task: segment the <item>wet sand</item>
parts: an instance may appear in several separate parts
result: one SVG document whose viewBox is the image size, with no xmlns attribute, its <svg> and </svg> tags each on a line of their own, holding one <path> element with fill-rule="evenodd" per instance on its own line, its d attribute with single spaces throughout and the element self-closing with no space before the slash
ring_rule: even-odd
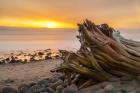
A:
<svg viewBox="0 0 140 93">
<path fill-rule="evenodd" d="M 52 76 L 54 74 L 49 71 L 59 65 L 62 61 L 61 59 L 50 59 L 50 60 L 39 62 L 33 62 L 24 64 L 20 63 L 10 64 L 0 65 L 0 87 L 7 85 L 11 85 L 17 87 L 18 85 L 32 82 L 35 82 L 44 78 L 47 78 Z"/>
</svg>

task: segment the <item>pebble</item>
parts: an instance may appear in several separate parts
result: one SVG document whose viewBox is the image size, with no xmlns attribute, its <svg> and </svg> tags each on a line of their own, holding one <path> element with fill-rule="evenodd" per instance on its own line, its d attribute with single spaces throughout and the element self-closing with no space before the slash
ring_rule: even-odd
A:
<svg viewBox="0 0 140 93">
<path fill-rule="evenodd" d="M 62 85 L 58 85 L 60 86 L 57 86 L 55 93 L 61 93 L 62 89 L 63 91 L 64 86 Z"/>
<path fill-rule="evenodd" d="M 50 87 L 47 87 L 45 90 L 46 92 L 51 93 L 55 93 L 55 90 Z"/>
<path fill-rule="evenodd" d="M 106 85 L 104 89 L 105 93 L 116 93 L 115 89 L 113 85 Z"/>
<path fill-rule="evenodd" d="M 85 92 L 87 93 L 93 93 L 93 91 L 89 91 L 91 90 L 87 91 Z"/>
<path fill-rule="evenodd" d="M 78 93 L 78 88 L 74 85 L 70 86 L 69 86 L 63 89 L 62 92 L 63 93 Z"/>
<path fill-rule="evenodd" d="M 19 86 L 18 89 L 18 93 L 25 93 L 27 91 L 29 91 L 27 90 L 31 87 L 29 85 L 23 84 Z"/>
<path fill-rule="evenodd" d="M 74 84 L 71 84 L 70 87 L 73 88 L 78 91 L 78 87 Z"/>
<path fill-rule="evenodd" d="M 136 93 L 136 91 L 132 91 L 130 92 L 126 92 L 129 93 Z M 140 93 L 140 92 L 139 91 L 139 93 Z"/>
<path fill-rule="evenodd" d="M 88 93 L 107 93 L 103 90 L 105 89 L 101 89 L 94 92 L 91 92 L 91 91 Z"/>
<path fill-rule="evenodd" d="M 5 86 L 7 87 L 2 88 L 1 93 L 17 93 L 17 90 L 14 88 L 9 86 Z"/>
<path fill-rule="evenodd" d="M 35 85 L 28 89 L 25 93 L 35 93 L 42 92 L 44 88 L 43 88 L 39 85 L 35 84 L 37 85 Z"/>
<path fill-rule="evenodd" d="M 46 79 L 39 81 L 38 84 L 42 86 L 48 87 L 49 85 L 49 84 L 48 80 L 44 80 Z"/>
<path fill-rule="evenodd" d="M 9 78 L 5 80 L 5 83 L 12 83 L 16 80 L 12 79 Z"/>
<path fill-rule="evenodd" d="M 128 93 L 126 90 L 122 89 L 117 92 L 118 93 Z"/>
<path fill-rule="evenodd" d="M 31 87 L 37 84 L 34 82 L 32 82 L 28 85 Z"/>
<path fill-rule="evenodd" d="M 75 90 L 68 87 L 69 88 L 64 88 L 62 91 L 62 93 L 78 93 L 78 91 L 75 91 Z"/>
<path fill-rule="evenodd" d="M 58 81 L 60 79 L 53 77 L 51 78 L 49 78 L 48 81 L 52 83 L 54 83 Z"/>
<path fill-rule="evenodd" d="M 56 74 L 52 77 L 57 78 L 57 81 L 59 79 L 64 80 L 64 76 L 65 78 L 64 74 L 62 74 L 58 73 L 60 74 Z"/>
<path fill-rule="evenodd" d="M 56 87 L 63 84 L 63 81 L 62 80 L 58 80 L 57 82 L 51 84 L 50 87 L 54 89 L 58 88 Z"/>
</svg>

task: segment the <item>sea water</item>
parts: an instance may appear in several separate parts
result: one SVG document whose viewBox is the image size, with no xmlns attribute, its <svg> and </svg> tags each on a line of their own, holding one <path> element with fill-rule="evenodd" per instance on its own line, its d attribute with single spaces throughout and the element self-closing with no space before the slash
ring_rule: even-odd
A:
<svg viewBox="0 0 140 93">
<path fill-rule="evenodd" d="M 56 49 L 62 49 L 71 50 L 75 50 L 79 49 L 80 45 L 80 44 L 76 36 L 78 33 L 79 32 L 75 30 L 77 29 L 36 29 L 18 28 L 9 28 L 1 27 L 0 30 L 0 51 L 18 50 L 23 50 L 27 49 L 31 50 L 38 49 L 49 49 L 47 48 Z M 122 35 L 127 38 L 135 40 L 140 41 L 140 30 L 128 29 L 120 29 Z"/>
</svg>

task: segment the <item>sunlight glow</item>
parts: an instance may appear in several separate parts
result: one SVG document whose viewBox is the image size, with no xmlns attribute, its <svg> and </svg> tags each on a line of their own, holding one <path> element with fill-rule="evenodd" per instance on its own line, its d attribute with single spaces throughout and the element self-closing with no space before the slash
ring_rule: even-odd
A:
<svg viewBox="0 0 140 93">
<path fill-rule="evenodd" d="M 76 26 L 74 24 L 70 23 L 56 21 L 50 20 L 45 20 L 47 19 L 43 20 L 39 20 L 35 19 L 37 20 L 33 19 L 35 20 L 31 19 L 17 19 L 3 18 L 4 19 L 0 19 L 0 26 L 16 27 L 22 27 L 37 28 L 75 28 Z"/>
</svg>

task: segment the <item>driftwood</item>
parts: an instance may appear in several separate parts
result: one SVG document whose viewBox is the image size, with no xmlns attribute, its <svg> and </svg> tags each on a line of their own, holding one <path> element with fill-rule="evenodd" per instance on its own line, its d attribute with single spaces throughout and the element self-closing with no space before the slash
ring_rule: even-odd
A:
<svg viewBox="0 0 140 93">
<path fill-rule="evenodd" d="M 127 39 L 123 38 L 120 34 L 120 32 L 115 30 L 107 25 L 108 24 L 96 25 L 92 22 L 88 20 L 84 20 L 86 21 L 82 24 L 78 24 L 79 28 L 79 34 L 77 37 L 79 40 L 81 44 L 81 48 L 77 51 L 77 53 L 70 52 L 66 53 L 68 54 L 65 58 L 63 64 L 62 62 L 61 66 L 56 69 L 56 71 L 64 73 L 67 77 L 68 84 L 75 83 L 80 87 L 82 87 L 85 85 L 90 85 L 91 78 L 93 82 L 99 82 L 106 81 L 110 79 L 115 77 L 130 76 L 135 76 L 140 75 L 140 42 Z"/>
</svg>

